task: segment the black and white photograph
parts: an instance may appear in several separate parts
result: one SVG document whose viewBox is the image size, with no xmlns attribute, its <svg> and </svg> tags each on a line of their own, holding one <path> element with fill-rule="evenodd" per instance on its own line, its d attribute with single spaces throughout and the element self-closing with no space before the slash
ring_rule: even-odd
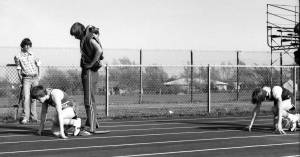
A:
<svg viewBox="0 0 300 157">
<path fill-rule="evenodd" d="M 0 157 L 206 157 L 300 157 L 300 25 L 300 0 L 71 0 L 0 0 Z"/>
</svg>

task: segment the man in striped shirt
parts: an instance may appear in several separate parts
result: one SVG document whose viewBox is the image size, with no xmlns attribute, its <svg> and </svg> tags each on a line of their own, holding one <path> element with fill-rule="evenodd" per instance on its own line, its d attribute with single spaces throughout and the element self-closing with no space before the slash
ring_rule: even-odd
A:
<svg viewBox="0 0 300 157">
<path fill-rule="evenodd" d="M 21 50 L 14 58 L 17 68 L 18 76 L 22 84 L 23 106 L 22 118 L 20 119 L 20 123 L 22 124 L 26 124 L 30 121 L 34 122 L 38 122 L 37 121 L 36 102 L 30 98 L 30 91 L 33 86 L 37 86 L 38 84 L 40 72 L 39 68 L 41 63 L 38 58 L 35 57 L 30 50 L 32 46 L 32 41 L 28 38 L 24 38 L 26 39 L 23 39 L 20 45 L 21 46 Z"/>
</svg>

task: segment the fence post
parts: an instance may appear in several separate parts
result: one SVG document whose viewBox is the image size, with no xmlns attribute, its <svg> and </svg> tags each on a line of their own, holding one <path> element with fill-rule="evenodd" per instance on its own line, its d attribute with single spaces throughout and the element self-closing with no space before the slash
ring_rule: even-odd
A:
<svg viewBox="0 0 300 157">
<path fill-rule="evenodd" d="M 208 72 L 208 76 L 207 74 L 208 78 L 207 77 L 208 82 L 207 80 L 208 83 L 207 88 L 208 86 L 208 91 L 207 96 L 208 94 L 207 101 L 207 112 L 210 113 L 211 111 L 211 107 L 210 109 L 211 101 L 210 103 L 211 99 L 211 87 L 210 82 L 211 84 L 211 79 L 210 74 L 211 76 L 210 71 L 210 64 L 208 64 L 207 70 Z"/>
<path fill-rule="evenodd" d="M 295 65 L 293 68 L 293 77 L 294 75 L 293 80 L 293 94 L 294 100 L 293 101 L 295 102 L 293 102 L 296 107 L 297 105 L 296 106 L 297 99 L 296 95 L 297 97 L 297 91 L 296 93 L 297 89 L 296 87 L 297 73 L 297 69 Z"/>
<path fill-rule="evenodd" d="M 140 89 L 139 100 L 139 104 L 142 104 L 143 100 L 143 82 L 142 78 L 143 80 L 142 73 L 142 49 L 140 49 Z"/>
<path fill-rule="evenodd" d="M 270 75 L 270 86 L 274 85 L 273 84 L 273 77 L 272 79 L 273 75 L 272 77 L 273 70 L 273 66 L 272 68 L 273 64 L 273 51 L 271 48 L 271 62 L 270 66 L 271 64 Z M 271 44 L 271 46 L 272 46 L 272 45 Z"/>
<path fill-rule="evenodd" d="M 105 98 L 106 105 L 105 103 L 106 108 L 105 109 L 106 113 L 106 117 L 110 116 L 109 115 L 109 67 L 107 63 L 105 68 L 106 80 L 106 100 Z"/>
<path fill-rule="evenodd" d="M 240 89 L 239 84 L 239 66 L 238 66 L 240 62 L 239 61 L 239 57 L 240 51 L 237 51 L 237 81 L 236 85 L 237 89 L 236 90 L 237 94 L 236 92 L 237 100 L 238 102 L 239 99 L 239 87 Z"/>
<path fill-rule="evenodd" d="M 282 69 L 283 63 L 282 56 L 282 52 L 280 52 L 280 85 L 283 86 L 283 67 Z"/>
<path fill-rule="evenodd" d="M 190 102 L 191 103 L 193 103 L 193 51 L 191 50 L 190 52 L 191 66 L 192 64 L 191 69 L 191 80 L 190 87 L 191 93 L 190 91 L 191 96 L 190 99 L 191 97 Z"/>
</svg>

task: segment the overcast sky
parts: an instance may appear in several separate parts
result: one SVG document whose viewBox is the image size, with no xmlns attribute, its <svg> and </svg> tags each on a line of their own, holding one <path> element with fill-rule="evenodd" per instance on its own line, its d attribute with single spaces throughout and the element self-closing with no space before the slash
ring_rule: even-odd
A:
<svg viewBox="0 0 300 157">
<path fill-rule="evenodd" d="M 277 4 L 298 5 L 298 0 L 0 0 L 0 23 L 1 27 L 0 36 L 0 47 L 18 47 L 22 39 L 25 37 L 31 38 L 35 47 L 78 47 L 78 41 L 69 35 L 69 31 L 72 24 L 77 21 L 85 24 L 90 24 L 100 27 L 101 35 L 101 40 L 104 48 L 112 49 L 117 48 L 125 48 L 134 49 L 138 48 L 153 49 L 189 49 L 212 50 L 269 50 L 266 41 L 266 6 L 268 3 Z"/>
</svg>

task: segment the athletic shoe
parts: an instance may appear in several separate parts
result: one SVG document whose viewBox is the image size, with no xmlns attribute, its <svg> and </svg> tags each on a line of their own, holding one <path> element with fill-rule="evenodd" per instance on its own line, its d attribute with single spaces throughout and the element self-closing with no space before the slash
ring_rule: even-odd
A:
<svg viewBox="0 0 300 157">
<path fill-rule="evenodd" d="M 20 124 L 28 124 L 29 120 L 24 117 L 20 122 Z"/>
<path fill-rule="evenodd" d="M 81 130 L 79 134 L 81 136 L 91 136 L 93 134 L 85 130 Z"/>
<path fill-rule="evenodd" d="M 52 132 L 54 136 L 59 137 L 60 137 L 60 131 L 54 131 Z"/>
<path fill-rule="evenodd" d="M 81 121 L 81 120 L 82 119 L 78 118 L 74 121 L 74 128 L 75 126 L 74 133 L 73 135 L 76 136 L 80 133 Z"/>
</svg>

